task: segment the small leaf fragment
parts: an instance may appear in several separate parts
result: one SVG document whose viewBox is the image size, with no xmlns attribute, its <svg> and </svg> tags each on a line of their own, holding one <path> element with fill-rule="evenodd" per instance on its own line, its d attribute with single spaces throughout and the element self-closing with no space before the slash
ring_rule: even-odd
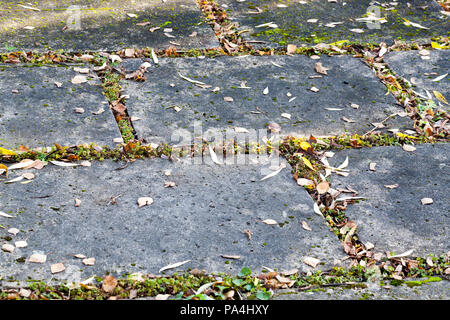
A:
<svg viewBox="0 0 450 320">
<path fill-rule="evenodd" d="M 432 198 L 422 198 L 421 201 L 422 205 L 426 205 L 431 204 L 434 202 Z"/>
</svg>

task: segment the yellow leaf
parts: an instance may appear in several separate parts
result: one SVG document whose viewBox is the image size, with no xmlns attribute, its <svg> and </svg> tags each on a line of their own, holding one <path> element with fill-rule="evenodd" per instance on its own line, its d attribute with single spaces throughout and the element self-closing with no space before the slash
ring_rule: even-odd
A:
<svg viewBox="0 0 450 320">
<path fill-rule="evenodd" d="M 347 42 L 349 42 L 349 40 L 343 40 L 335 42 L 334 42 L 327 45 L 334 46 L 332 45 L 337 46 L 338 46 L 343 44 Z"/>
<path fill-rule="evenodd" d="M 408 138 L 413 139 L 417 139 L 419 138 L 409 135 L 408 135 L 401 133 L 396 133 L 397 136 L 401 138 Z"/>
<path fill-rule="evenodd" d="M 441 93 L 437 91 L 433 91 L 434 94 L 437 99 L 442 102 L 446 104 L 448 104 L 447 100 L 445 98 Z"/>
<path fill-rule="evenodd" d="M 0 147 L 0 154 L 7 155 L 16 155 L 16 153 L 14 152 Z"/>
<path fill-rule="evenodd" d="M 432 40 L 431 44 L 432 48 L 438 49 L 442 49 L 443 47 L 436 42 L 433 42 Z"/>
<path fill-rule="evenodd" d="M 307 150 L 310 148 L 311 148 L 311 146 L 308 142 L 304 141 L 303 140 L 300 144 L 300 147 L 304 150 L 306 151 Z"/>
<path fill-rule="evenodd" d="M 302 159 L 305 165 L 312 170 L 315 171 L 314 167 L 312 165 L 309 160 L 304 157 L 302 157 Z"/>
<path fill-rule="evenodd" d="M 5 170 L 6 174 L 7 177 L 8 171 L 8 167 L 2 164 L 0 164 L 0 170 Z"/>
</svg>

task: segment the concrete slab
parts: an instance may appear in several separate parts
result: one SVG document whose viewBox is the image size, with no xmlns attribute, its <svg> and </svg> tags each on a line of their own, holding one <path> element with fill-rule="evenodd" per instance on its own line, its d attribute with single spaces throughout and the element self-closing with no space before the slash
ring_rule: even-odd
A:
<svg viewBox="0 0 450 320">
<path fill-rule="evenodd" d="M 177 130 L 191 133 L 212 130 L 225 131 L 240 127 L 255 131 L 266 130 L 269 123 L 276 122 L 282 126 L 281 134 L 306 135 L 334 135 L 348 132 L 363 134 L 374 127 L 371 123 L 380 122 L 390 115 L 402 111 L 392 96 L 386 96 L 386 88 L 369 68 L 360 60 L 347 56 L 323 56 L 320 60 L 323 66 L 330 69 L 320 78 L 309 78 L 320 76 L 313 68 L 318 61 L 305 56 L 279 56 L 263 57 L 247 56 L 245 57 L 217 57 L 213 59 L 184 58 L 160 59 L 159 66 L 149 68 L 148 79 L 145 83 L 128 81 L 122 83 L 125 93 L 130 96 L 127 105 L 129 115 L 143 119 L 133 123 L 139 137 L 154 142 L 168 141 L 177 142 Z M 405 118 L 394 117 L 386 123 L 388 128 L 403 128 L 412 122 Z M 143 60 L 133 59 L 125 61 L 122 65 L 129 71 L 135 71 Z M 200 88 L 189 80 L 199 81 L 212 87 Z M 350 103 L 359 104 L 359 109 L 352 108 Z M 202 128 L 195 127 L 194 122 L 200 123 Z M 318 93 L 310 90 L 314 87 L 318 88 Z M 286 118 L 286 112 L 290 118 Z"/>
<path fill-rule="evenodd" d="M 50 165 L 39 171 L 34 171 L 36 178 L 29 184 L 14 183 L 2 186 L 0 209 L 15 218 L 2 218 L 1 244 L 27 239 L 28 247 L 17 249 L 12 253 L 0 252 L 0 277 L 22 280 L 27 278 L 71 280 L 75 277 L 84 279 L 94 274 L 101 275 L 108 271 L 118 275 L 124 272 L 140 272 L 158 274 L 161 267 L 190 259 L 187 264 L 166 273 L 194 268 L 205 269 L 209 272 L 224 272 L 236 274 L 246 265 L 258 273 L 263 266 L 282 269 L 298 268 L 304 271 L 313 269 L 302 262 L 304 256 L 316 257 L 323 263 L 315 269 L 331 268 L 335 258 L 340 259 L 345 256 L 341 245 L 324 220 L 313 212 L 313 202 L 307 193 L 296 185 L 288 168 L 271 178 L 260 182 L 262 165 L 245 166 L 205 164 L 195 165 L 188 159 L 175 163 L 160 159 L 136 161 L 123 170 L 114 171 L 123 164 L 108 161 L 92 163 L 92 167 L 63 168 Z M 42 252 L 49 256 L 44 264 L 29 263 L 28 259 L 33 252 Z M 95 266 L 84 266 L 82 261 L 71 256 L 78 253 L 95 258 Z M 63 262 L 68 270 L 62 273 L 50 275 L 50 264 Z M 153 204 L 139 208 L 137 201 L 141 197 L 153 197 Z M 22 230 L 15 237 L 6 232 L 11 226 Z M 274 219 L 280 224 L 270 225 L 263 223 L 264 219 Z M 221 257 L 221 255 L 240 255 L 240 259 L 234 260 Z M 304 219 L 313 231 L 306 231 L 300 225 Z M 175 181 L 176 187 L 164 188 L 166 181 Z M 253 233 L 250 241 L 243 231 L 247 229 Z M 76 197 L 82 201 L 79 207 L 74 206 Z M 111 204 L 111 197 L 116 197 L 117 204 Z M 171 170 L 171 176 L 165 176 L 165 170 Z M 10 242 L 4 240 L 7 235 L 13 237 Z M 16 262 L 22 257 L 26 258 L 24 263 Z"/>
<path fill-rule="evenodd" d="M 340 0 L 332 2 L 327 0 L 305 1 L 290 0 L 270 1 L 261 0 L 243 1 L 219 0 L 218 2 L 227 11 L 227 15 L 235 22 L 239 23 L 241 31 L 250 30 L 242 35 L 249 41 L 255 41 L 254 46 L 267 47 L 280 47 L 290 44 L 306 45 L 310 46 L 319 43 L 330 43 L 345 40 L 374 43 L 384 42 L 391 44 L 397 39 L 406 41 L 429 42 L 432 36 L 448 36 L 449 25 L 448 18 L 439 12 L 443 9 L 434 0 L 405 0 L 397 1 L 381 0 L 376 2 L 367 0 Z M 404 24 L 407 20 L 415 24 L 408 26 Z M 369 20 L 372 16 L 376 20 Z"/>
<path fill-rule="evenodd" d="M 438 255 L 446 253 L 450 250 L 450 215 L 448 197 L 448 187 L 450 183 L 449 154 L 450 144 L 417 145 L 414 152 L 403 151 L 401 147 L 379 147 L 371 149 L 357 150 L 348 150 L 337 153 L 330 164 L 340 163 L 348 156 L 350 173 L 348 177 L 342 177 L 333 175 L 331 180 L 333 188 L 344 187 L 349 185 L 360 193 L 357 195 L 368 199 L 347 207 L 346 215 L 358 224 L 358 235 L 364 243 L 368 241 L 375 244 L 375 248 L 383 252 L 390 251 L 399 254 L 414 248 L 413 256 L 425 257 L 432 253 Z M 423 205 L 420 200 L 424 198 L 432 198 L 434 202 L 428 205 Z M 372 162 L 376 163 L 375 171 L 370 171 L 368 165 Z M 398 184 L 398 188 L 390 189 L 384 186 Z"/>
<path fill-rule="evenodd" d="M 16 148 L 22 145 L 31 148 L 53 146 L 54 142 L 63 145 L 69 145 L 94 142 L 95 144 L 114 146 L 113 139 L 121 137 L 116 122 L 105 98 L 102 94 L 101 83 L 95 73 L 91 72 L 88 76 L 90 81 L 79 84 L 74 84 L 70 81 L 80 73 L 74 71 L 72 67 L 29 67 L 22 65 L 0 65 L 0 145 L 5 147 Z M 84 113 L 76 113 L 75 108 L 82 108 Z M 94 114 L 102 108 L 106 110 L 100 114 Z M 62 84 L 59 88 L 55 83 Z"/>
<path fill-rule="evenodd" d="M 428 98 L 427 89 L 431 97 L 438 105 L 439 102 L 434 95 L 432 91 L 436 90 L 446 97 L 447 102 L 450 98 L 450 78 L 448 75 L 450 72 L 450 52 L 447 50 L 431 50 L 429 56 L 420 55 L 419 52 L 414 50 L 415 51 L 399 52 L 392 52 L 386 55 L 384 58 L 388 65 L 395 73 L 404 78 L 417 88 L 413 89 L 423 96 Z M 437 81 L 432 81 L 435 79 L 446 74 L 447 76 Z M 428 58 L 424 60 L 422 57 Z"/>
<path fill-rule="evenodd" d="M 1 1 L 0 6 L 0 50 L 4 51 L 14 47 L 18 50 L 35 50 L 44 51 L 50 49 L 62 49 L 69 51 L 91 50 L 96 51 L 109 51 L 132 47 L 142 48 L 147 47 L 163 49 L 173 45 L 178 49 L 185 48 L 206 48 L 219 47 L 219 44 L 211 28 L 204 20 L 201 12 L 194 0 L 145 1 L 141 0 L 131 1 L 82 0 L 46 1 L 35 1 L 31 4 L 25 4 L 19 1 Z M 151 28 L 160 28 L 155 31 Z M 173 30 L 168 32 L 167 28 Z"/>
<path fill-rule="evenodd" d="M 394 286 L 382 287 L 377 284 L 371 283 L 367 283 L 367 288 L 357 289 L 348 289 L 341 287 L 329 289 L 325 288 L 317 290 L 312 290 L 308 292 L 298 292 L 286 289 L 275 292 L 273 298 L 275 300 L 450 300 L 450 282 L 445 280 L 437 282 L 432 282 L 426 283 L 420 286 L 410 287 L 405 284 L 398 286 Z"/>
</svg>

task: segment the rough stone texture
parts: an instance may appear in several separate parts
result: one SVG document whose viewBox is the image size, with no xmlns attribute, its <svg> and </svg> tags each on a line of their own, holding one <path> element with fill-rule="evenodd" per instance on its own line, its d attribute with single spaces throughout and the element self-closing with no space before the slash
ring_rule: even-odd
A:
<svg viewBox="0 0 450 320">
<path fill-rule="evenodd" d="M 428 97 L 426 90 L 428 90 L 432 99 L 437 103 L 440 103 L 433 94 L 433 90 L 440 92 L 449 102 L 450 98 L 450 77 L 448 76 L 439 81 L 431 81 L 440 76 L 450 73 L 450 54 L 448 50 L 434 50 L 430 51 L 429 59 L 423 59 L 419 52 L 415 50 L 411 51 L 403 52 L 392 52 L 386 55 L 384 58 L 390 68 L 397 74 L 407 80 L 417 88 L 413 89 L 423 96 Z M 448 110 L 448 105 L 445 106 Z"/>
<path fill-rule="evenodd" d="M 347 206 L 346 215 L 358 224 L 358 235 L 364 243 L 368 241 L 374 244 L 376 249 L 383 252 L 390 251 L 399 254 L 411 249 L 415 249 L 412 255 L 424 257 L 431 253 L 438 255 L 448 252 L 450 248 L 449 234 L 450 216 L 448 197 L 448 187 L 450 183 L 449 154 L 450 144 L 440 144 L 432 145 L 417 145 L 417 150 L 413 152 L 403 151 L 401 147 L 379 147 L 368 150 L 349 150 L 340 152 L 336 154 L 330 164 L 341 163 L 348 155 L 350 174 L 347 178 L 333 175 L 331 180 L 333 188 L 344 187 L 348 185 L 359 192 L 358 196 L 367 197 L 367 200 Z M 434 203 L 430 205 L 421 205 L 421 198 L 432 198 Z M 375 172 L 368 170 L 371 162 L 377 163 Z M 389 189 L 383 186 L 397 184 L 399 188 Z"/>
<path fill-rule="evenodd" d="M 404 284 L 399 286 L 391 286 L 387 288 L 371 283 L 367 283 L 367 288 L 355 289 L 349 289 L 341 287 L 330 289 L 325 288 L 321 290 L 305 292 L 296 292 L 292 290 L 282 290 L 275 292 L 273 299 L 276 300 L 450 300 L 450 282 L 444 280 L 439 282 L 426 283 L 422 285 L 411 288 Z"/>
<path fill-rule="evenodd" d="M 5 147 L 16 148 L 22 145 L 32 148 L 52 146 L 55 142 L 64 145 L 69 145 L 93 142 L 100 145 L 114 145 L 113 139 L 121 137 L 115 120 L 103 95 L 100 81 L 94 72 L 90 74 L 91 80 L 82 84 L 72 84 L 70 79 L 79 74 L 70 67 L 50 67 L 4 66 L 0 66 L 0 145 Z M 82 108 L 86 111 L 82 114 L 74 112 L 74 108 Z M 101 107 L 105 110 L 102 114 L 94 115 Z M 59 82 L 63 85 L 59 89 L 54 82 Z"/>
<path fill-rule="evenodd" d="M 226 10 L 229 17 L 240 25 L 240 30 L 250 30 L 242 35 L 249 41 L 255 41 L 254 46 L 271 47 L 285 46 L 290 43 L 312 45 L 319 43 L 330 43 L 343 40 L 358 41 L 373 43 L 386 42 L 391 45 L 395 39 L 422 42 L 428 42 L 432 36 L 448 36 L 449 25 L 447 17 L 439 12 L 443 9 L 433 0 L 407 0 L 396 1 L 399 5 L 393 6 L 392 1 L 384 0 L 377 1 L 380 5 L 370 5 L 374 1 L 364 0 L 348 0 L 331 3 L 326 0 L 308 1 L 304 4 L 292 0 L 274 1 L 257 0 L 243 1 L 219 0 L 218 2 Z M 372 21 L 358 21 L 359 18 L 367 17 L 368 12 L 373 12 L 377 18 L 386 18 L 387 22 L 378 24 Z M 404 18 L 410 21 L 431 29 L 425 29 L 404 25 Z M 274 27 L 256 27 L 271 22 L 277 25 Z M 342 22 L 334 27 L 327 27 L 326 25 L 335 22 Z M 353 29 L 362 29 L 363 33 L 352 32 Z M 257 8 L 261 9 L 263 13 L 255 14 Z M 317 19 L 317 22 L 307 22 L 311 19 Z M 408 2 L 411 6 L 407 7 Z"/>
<path fill-rule="evenodd" d="M 331 135 L 349 132 L 363 134 L 374 127 L 371 123 L 380 122 L 390 115 L 402 111 L 392 96 L 386 96 L 386 89 L 371 70 L 359 60 L 348 56 L 322 57 L 320 61 L 324 67 L 329 68 L 328 75 L 321 78 L 308 78 L 319 74 L 314 71 L 314 66 L 317 61 L 305 56 L 283 56 L 261 57 L 248 56 L 246 57 L 217 57 L 213 59 L 186 58 L 182 59 L 160 59 L 159 65 L 148 69 L 148 79 L 145 83 L 128 81 L 123 82 L 124 92 L 130 96 L 127 105 L 129 115 L 143 119 L 133 123 L 139 137 L 151 141 L 177 142 L 177 136 L 171 139 L 177 129 L 185 130 L 193 134 L 195 121 L 201 122 L 204 132 L 210 129 L 224 130 L 228 128 L 233 131 L 235 127 L 243 127 L 249 130 L 266 130 L 268 123 L 275 122 L 283 127 L 282 134 L 306 135 Z M 402 128 L 411 123 L 410 119 L 394 117 L 386 123 L 389 128 Z M 126 60 L 122 65 L 130 72 L 136 70 L 143 60 Z M 212 86 L 205 89 L 182 79 L 180 75 Z M 350 107 L 351 102 L 357 104 L 361 107 L 357 110 Z M 247 89 L 239 88 L 242 81 L 246 81 Z M 321 91 L 314 93 L 309 89 L 316 86 Z M 343 116 L 356 122 L 350 123 L 342 120 Z M 340 108 L 342 111 L 330 111 L 325 108 Z M 233 98 L 233 102 L 224 101 L 225 96 Z M 282 117 L 283 112 L 291 115 L 290 119 Z M 182 108 L 178 113 L 174 109 L 174 105 Z M 216 87 L 220 87 L 219 91 L 211 92 Z M 265 95 L 263 91 L 267 87 L 269 92 Z"/>
<path fill-rule="evenodd" d="M 63 49 L 68 51 L 89 50 L 117 50 L 130 47 L 151 47 L 161 49 L 174 45 L 177 49 L 186 48 L 203 48 L 218 47 L 219 45 L 211 28 L 204 20 L 201 12 L 194 0 L 169 0 L 164 2 L 157 0 L 145 1 L 141 0 L 131 1 L 82 0 L 46 1 L 40 1 L 32 2 L 32 8 L 41 9 L 37 11 L 24 8 L 19 5 L 31 6 L 19 1 L 1 1 L 0 6 L 0 49 L 15 47 L 20 50 L 32 50 Z M 172 34 L 174 38 L 164 35 L 164 28 L 173 28 Z M 148 30 L 159 26 L 161 28 L 153 32 Z M 137 25 L 146 22 L 150 24 L 142 25 Z M 34 29 L 24 29 L 27 27 L 34 27 Z"/>
<path fill-rule="evenodd" d="M 22 231 L 11 240 L 27 239 L 28 248 L 17 249 L 12 253 L 0 252 L 0 277 L 10 276 L 20 280 L 30 277 L 39 279 L 50 278 L 50 264 L 62 262 L 71 270 L 53 275 L 53 279 L 78 280 L 95 274 L 131 272 L 157 273 L 163 266 L 186 260 L 192 261 L 175 270 L 194 268 L 205 269 L 209 272 L 238 273 L 242 267 L 249 266 L 256 273 L 264 266 L 283 269 L 298 268 L 305 272 L 312 269 L 300 260 L 305 256 L 317 257 L 323 263 L 315 269 L 331 268 L 335 260 L 345 256 L 341 245 L 324 220 L 313 212 L 313 203 L 306 191 L 297 186 L 288 168 L 271 178 L 260 182 L 262 164 L 245 166 L 229 165 L 218 166 L 207 161 L 203 164 L 194 164 L 188 159 L 175 163 L 160 159 L 133 162 L 126 169 L 114 171 L 123 164 L 108 161 L 92 163 L 92 167 L 63 168 L 50 165 L 40 171 L 35 171 L 37 176 L 33 182 L 25 185 L 18 183 L 3 185 L 0 201 L 0 209 L 15 218 L 2 218 L 1 236 L 6 237 L 8 228 L 15 227 Z M 19 263 L 14 260 L 28 256 L 37 251 L 41 251 L 49 256 L 45 264 Z M 95 266 L 84 266 L 81 261 L 70 256 L 79 253 L 96 258 Z M 138 197 L 153 197 L 154 204 L 138 208 Z M 283 225 L 270 225 L 260 222 L 265 219 L 274 219 Z M 241 255 L 239 260 L 223 259 L 222 255 Z M 304 219 L 314 231 L 306 231 L 300 225 Z M 175 181 L 176 188 L 164 188 L 165 181 Z M 248 228 L 253 234 L 251 241 L 241 232 Z M 74 206 L 76 197 L 82 201 L 79 207 Z M 170 177 L 164 174 L 165 169 L 172 169 Z M 117 204 L 110 204 L 111 197 L 116 197 Z M 8 242 L 2 239 L 1 244 Z"/>
</svg>

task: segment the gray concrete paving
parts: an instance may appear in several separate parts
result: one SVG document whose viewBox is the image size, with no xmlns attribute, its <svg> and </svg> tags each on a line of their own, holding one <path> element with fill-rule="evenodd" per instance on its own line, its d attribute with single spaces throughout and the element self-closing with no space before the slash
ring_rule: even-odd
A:
<svg viewBox="0 0 450 320">
<path fill-rule="evenodd" d="M 63 1 L 35 1 L 31 4 L 14 1 L 3 1 L 0 5 L 0 47 L 2 51 L 9 50 L 34 50 L 45 51 L 49 49 L 62 49 L 68 51 L 90 50 L 99 51 L 110 51 L 133 47 L 141 48 L 150 47 L 157 49 L 163 49 L 173 45 L 176 49 L 189 48 L 210 48 L 220 46 L 211 28 L 204 20 L 202 13 L 194 0 L 143 1 L 141 0 L 131 1 L 81 0 L 83 1 L 65 0 Z"/>
<path fill-rule="evenodd" d="M 274 122 L 282 126 L 281 135 L 334 135 L 346 133 L 357 133 L 362 134 L 374 128 L 373 123 L 380 122 L 390 115 L 397 113 L 403 110 L 391 95 L 386 95 L 386 89 L 371 70 L 360 60 L 347 56 L 330 57 L 324 55 L 320 60 L 313 60 L 306 56 L 283 56 L 261 57 L 249 56 L 245 57 L 217 57 L 213 59 L 184 58 L 168 59 L 160 59 L 159 66 L 152 66 L 147 74 L 148 80 L 144 83 L 128 81 L 123 82 L 124 93 L 130 96 L 126 103 L 130 116 L 142 119 L 133 123 L 139 138 L 143 138 L 150 142 L 166 142 L 179 143 L 178 131 L 197 136 L 196 132 L 205 132 L 209 129 L 222 132 L 228 129 L 232 131 L 237 127 L 258 131 L 267 129 L 268 124 Z M 402 129 L 412 126 L 410 119 L 397 117 L 387 120 L 385 130 L 391 128 Z M 128 71 L 135 71 L 143 61 L 134 59 L 125 61 L 122 65 Z M 315 70 L 315 65 L 318 61 L 328 70 L 326 75 L 320 75 Z M 211 87 L 203 88 L 181 77 L 204 83 Z M 193 127 L 197 122 L 201 124 L 201 129 Z M 359 109 L 352 108 L 351 103 L 359 105 Z M 310 91 L 314 86 L 319 92 Z"/>
<path fill-rule="evenodd" d="M 115 120 L 106 99 L 102 94 L 101 82 L 92 70 L 88 75 L 83 75 L 74 71 L 72 67 L 57 67 L 53 66 L 29 67 L 22 65 L 0 65 L 0 144 L 5 148 L 17 148 L 22 145 L 30 148 L 43 147 L 49 147 L 56 143 L 63 145 L 70 145 L 94 142 L 99 145 L 115 145 L 112 139 L 121 137 Z M 88 81 L 80 84 L 75 84 L 71 82 L 75 76 L 87 76 Z M 82 108 L 85 112 L 77 114 L 76 109 L 81 112 L 78 108 Z M 103 108 L 103 112 L 99 114 L 92 114 L 97 112 Z M 87 66 L 76 66 L 83 68 Z M 62 86 L 57 86 L 55 82 Z"/>
<path fill-rule="evenodd" d="M 384 252 L 389 251 L 398 254 L 414 249 L 412 256 L 426 257 L 430 254 L 440 255 L 450 251 L 449 230 L 450 215 L 448 198 L 449 174 L 449 144 L 417 145 L 417 150 L 410 152 L 403 151 L 401 147 L 379 147 L 361 150 L 348 150 L 340 152 L 334 156 L 332 163 L 340 164 L 348 155 L 350 173 L 348 177 L 333 175 L 331 179 L 333 188 L 344 188 L 348 185 L 359 192 L 359 196 L 368 198 L 356 204 L 349 205 L 346 211 L 346 215 L 358 224 L 358 236 L 364 243 L 368 241 L 375 244 L 375 249 Z M 433 204 L 423 205 L 421 201 L 424 198 L 432 198 Z M 369 163 L 376 163 L 375 171 L 369 170 Z M 397 188 L 391 189 L 384 186 L 398 184 Z"/>
<path fill-rule="evenodd" d="M 248 265 L 255 272 L 261 271 L 262 266 L 287 270 L 294 268 L 304 271 L 330 268 L 336 259 L 344 258 L 345 254 L 339 241 L 329 229 L 324 219 L 314 213 L 312 200 L 306 191 L 296 185 L 288 167 L 270 179 L 259 181 L 263 176 L 261 168 L 268 165 L 238 165 L 194 164 L 190 161 L 175 163 L 160 159 L 150 159 L 143 161 L 137 161 L 121 171 L 113 171 L 123 164 L 108 161 L 93 163 L 91 167 L 63 168 L 50 165 L 39 171 L 35 170 L 36 177 L 32 183 L 26 184 L 15 183 L 2 186 L 0 209 L 15 218 L 1 218 L 1 245 L 25 239 L 29 247 L 15 249 L 14 253 L 0 252 L 1 277 L 23 280 L 27 278 L 71 280 L 75 277 L 86 278 L 94 274 L 101 275 L 108 271 L 118 275 L 124 272 L 139 272 L 155 274 L 164 266 L 187 260 L 192 261 L 168 273 L 193 268 L 204 269 L 210 272 L 224 272 L 235 274 Z M 36 251 L 48 255 L 45 264 L 33 264 L 27 260 Z M 50 264 L 63 262 L 69 271 L 50 275 Z M 95 258 L 95 266 L 85 266 L 73 254 L 81 254 Z M 314 269 L 302 262 L 305 256 L 317 258 L 322 262 Z M 153 197 L 153 204 L 138 208 L 139 197 Z M 13 227 L 22 230 L 15 237 L 8 234 L 7 230 Z M 303 230 L 301 221 L 306 221 L 313 231 Z M 174 181 L 177 186 L 164 188 L 167 181 Z M 224 258 L 220 255 L 239 255 L 240 259 Z M 278 224 L 270 225 L 261 221 L 274 219 Z M 247 229 L 252 232 L 251 241 L 243 231 Z M 82 201 L 79 207 L 74 206 L 76 197 Z M 110 204 L 111 197 L 116 197 L 117 204 Z M 16 261 L 22 257 L 26 259 L 24 264 Z M 165 170 L 171 170 L 171 176 L 165 176 Z M 4 240 L 7 235 L 12 237 L 11 241 Z"/>
<path fill-rule="evenodd" d="M 383 0 L 377 2 L 366 0 L 329 1 L 325 0 L 313 1 L 264 1 L 260 0 L 244 1 L 218 0 L 218 2 L 226 11 L 231 21 L 239 23 L 239 31 L 249 30 L 242 34 L 246 40 L 251 41 L 255 47 L 282 47 L 288 44 L 306 45 L 310 46 L 319 43 L 331 43 L 344 40 L 374 43 L 385 42 L 393 44 L 394 40 L 402 40 L 420 42 L 429 42 L 433 36 L 448 36 L 449 24 L 447 16 L 440 13 L 442 9 L 434 0 L 391 1 Z M 372 16 L 376 20 L 369 20 Z M 405 22 L 414 24 L 405 25 Z"/>
<path fill-rule="evenodd" d="M 317 290 L 310 290 L 306 292 L 299 292 L 287 289 L 281 290 L 276 292 L 273 297 L 274 300 L 450 300 L 450 282 L 442 279 L 442 281 L 425 283 L 419 286 L 411 287 L 405 284 L 397 286 L 389 285 L 383 286 L 373 283 L 365 283 L 366 288 L 357 288 L 351 289 L 342 287 L 328 288 L 321 288 Z"/>
</svg>

